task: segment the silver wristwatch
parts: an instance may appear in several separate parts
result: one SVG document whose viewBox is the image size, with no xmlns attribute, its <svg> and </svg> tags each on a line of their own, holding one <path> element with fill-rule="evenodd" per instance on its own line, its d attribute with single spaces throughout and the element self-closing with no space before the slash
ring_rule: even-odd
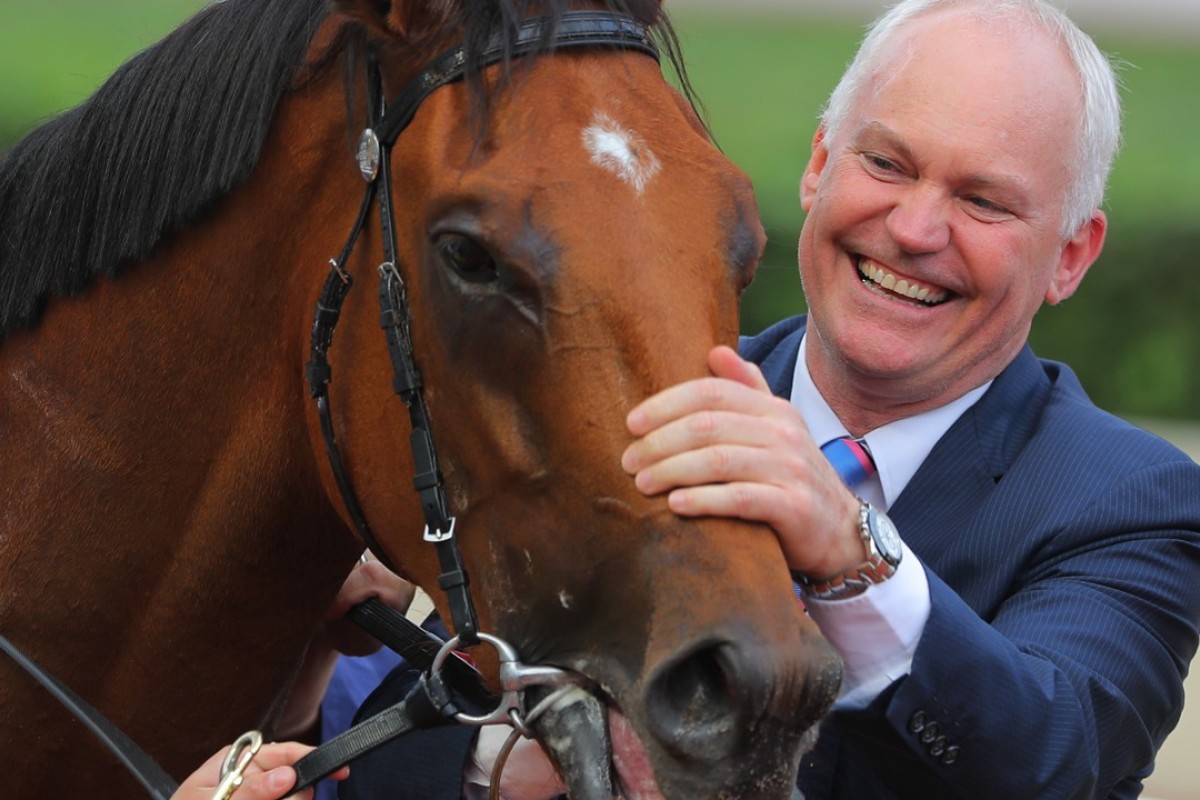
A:
<svg viewBox="0 0 1200 800">
<path fill-rule="evenodd" d="M 839 600 L 859 595 L 871 586 L 888 580 L 894 573 L 902 558 L 902 543 L 895 525 L 886 514 L 860 499 L 859 531 L 868 553 L 867 560 L 856 567 L 833 577 L 822 580 L 814 580 L 800 573 L 792 574 L 806 596 L 824 600 Z"/>
</svg>

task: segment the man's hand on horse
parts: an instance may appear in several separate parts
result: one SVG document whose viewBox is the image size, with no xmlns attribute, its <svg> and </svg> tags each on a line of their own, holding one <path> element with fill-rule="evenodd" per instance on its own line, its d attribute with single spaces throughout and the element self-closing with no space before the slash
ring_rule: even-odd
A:
<svg viewBox="0 0 1200 800">
<path fill-rule="evenodd" d="M 787 400 L 773 396 L 759 369 L 726 346 L 712 349 L 707 360 L 713 377 L 695 379 L 663 390 L 635 407 L 626 418 L 629 430 L 636 438 L 623 454 L 622 467 L 634 477 L 637 488 L 647 496 L 666 494 L 671 511 L 689 517 L 716 515 L 766 523 L 775 530 L 789 567 L 815 576 L 834 575 L 861 562 L 864 556 L 857 526 L 859 504 L 819 449 L 797 409 Z"/>
</svg>

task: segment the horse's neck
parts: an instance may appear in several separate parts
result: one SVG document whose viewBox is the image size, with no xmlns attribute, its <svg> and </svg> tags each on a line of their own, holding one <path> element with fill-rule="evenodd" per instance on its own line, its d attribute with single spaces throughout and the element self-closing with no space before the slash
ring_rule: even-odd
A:
<svg viewBox="0 0 1200 800">
<path fill-rule="evenodd" d="M 2 469 L 18 503 L 27 496 L 31 514 L 42 508 L 69 524 L 58 528 L 92 528 L 106 518 L 121 518 L 123 497 L 136 504 L 137 513 L 119 523 L 121 531 L 150 529 L 155 539 L 201 527 L 220 527 L 236 535 L 278 516 L 265 510 L 296 499 L 287 495 L 320 492 L 312 445 L 304 431 L 308 399 L 303 377 L 312 310 L 334 243 L 313 241 L 324 225 L 311 217 L 312 195 L 301 181 L 290 181 L 285 163 L 313 150 L 314 143 L 297 141 L 295 130 L 276 129 L 261 167 L 246 185 L 222 200 L 205 220 L 164 240 L 152 261 L 124 267 L 118 279 L 99 281 L 78 298 L 51 301 L 39 328 L 11 336 L 0 350 L 4 439 L 10 456 Z M 331 122 L 337 141 L 319 145 L 325 150 L 344 145 L 344 126 Z M 119 513 L 95 515 L 94 508 L 108 508 Z"/>
<path fill-rule="evenodd" d="M 352 562 L 355 546 L 322 490 L 303 374 L 314 302 L 336 244 L 320 240 L 327 223 L 312 216 L 313 195 L 304 181 L 288 181 L 290 162 L 299 171 L 320 157 L 347 159 L 342 104 L 336 96 L 324 114 L 338 120 L 298 130 L 282 127 L 291 115 L 284 107 L 261 167 L 246 185 L 221 201 L 206 220 L 163 241 L 153 261 L 128 266 L 117 280 L 99 282 L 78 298 L 51 301 L 39 328 L 11 336 L 0 349 L 0 439 L 6 443 L 0 471 L 6 497 L 0 524 L 0 625 L 14 641 L 35 643 L 33 655 L 88 697 L 143 696 L 148 718 L 211 720 L 210 735 L 228 736 L 228 715 L 252 722 L 280 683 Z M 170 668 L 161 664 L 157 654 L 166 643 L 172 650 Z M 146 729 L 133 734 L 170 739 L 169 731 Z M 69 604 L 37 604 L 36 598 L 69 598 Z M 344 200 L 352 219 L 355 199 Z M 359 188 L 346 179 L 346 194 Z"/>
</svg>

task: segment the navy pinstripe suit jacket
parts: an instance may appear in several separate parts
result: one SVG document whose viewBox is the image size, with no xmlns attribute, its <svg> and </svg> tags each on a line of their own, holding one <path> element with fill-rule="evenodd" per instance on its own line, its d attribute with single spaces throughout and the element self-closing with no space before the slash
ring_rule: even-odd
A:
<svg viewBox="0 0 1200 800">
<path fill-rule="evenodd" d="M 889 513 L 928 572 L 933 606 L 910 673 L 863 712 L 830 714 L 798 777 L 807 800 L 951 797 L 1014 800 L 1136 797 L 1157 748 L 1179 719 L 1183 702 L 1182 679 L 1197 645 L 1200 610 L 1200 468 L 1176 448 L 1095 408 L 1066 366 L 1039 361 L 1027 347 L 940 440 Z M 454 726 L 409 734 L 357 762 L 340 795 L 351 800 L 458 800 L 473 730 Z M 742 355 L 760 364 L 776 395 L 789 396 L 804 319 L 798 316 L 742 341 Z M 402 698 L 414 677 L 398 670 L 364 706 L 368 714 Z"/>
<path fill-rule="evenodd" d="M 1135 798 L 1158 747 L 1179 719 L 1183 703 L 1182 681 L 1197 645 L 1200 616 L 1200 467 L 1175 447 L 1094 407 L 1068 367 L 1037 359 L 1027 346 L 974 406 L 947 431 L 889 511 L 906 542 L 927 569 L 931 592 L 931 615 L 918 647 L 910 675 L 898 681 L 866 711 L 829 715 L 816 747 L 804 760 L 799 783 L 807 798 Z M 742 355 L 759 364 L 776 395 L 788 397 L 805 319 L 797 316 L 742 342 Z"/>
</svg>

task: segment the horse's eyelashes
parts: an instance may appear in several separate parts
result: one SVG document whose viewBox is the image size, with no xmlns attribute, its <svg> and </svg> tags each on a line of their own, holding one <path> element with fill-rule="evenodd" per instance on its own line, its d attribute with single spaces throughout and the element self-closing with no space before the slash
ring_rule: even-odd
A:
<svg viewBox="0 0 1200 800">
<path fill-rule="evenodd" d="M 436 246 L 446 264 L 463 280 L 473 283 L 489 283 L 498 280 L 498 267 L 490 251 L 475 239 L 462 234 L 443 234 L 437 238 Z"/>
</svg>

